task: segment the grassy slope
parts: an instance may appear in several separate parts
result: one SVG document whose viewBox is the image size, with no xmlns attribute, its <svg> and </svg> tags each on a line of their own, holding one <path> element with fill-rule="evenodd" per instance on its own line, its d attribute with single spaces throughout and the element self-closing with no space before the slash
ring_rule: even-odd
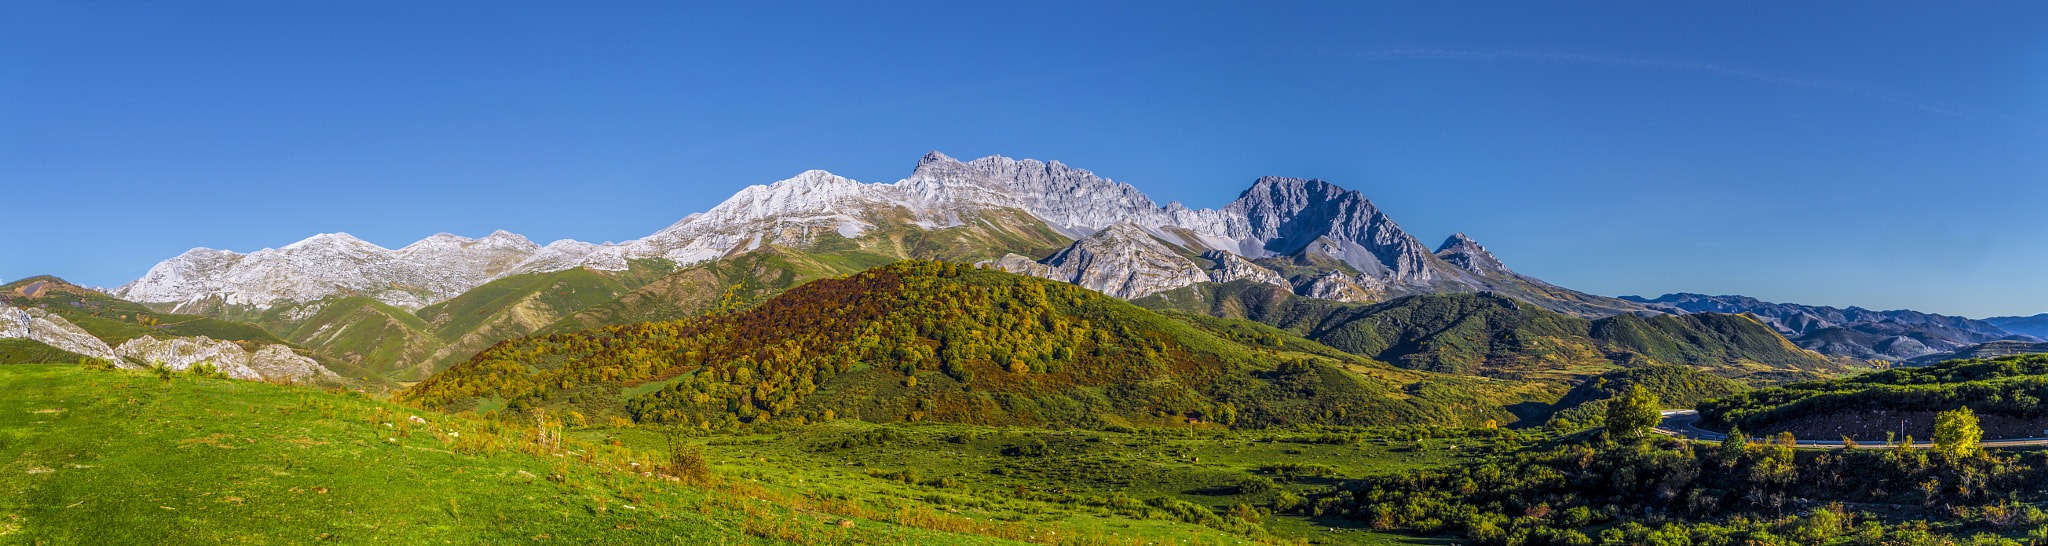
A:
<svg viewBox="0 0 2048 546">
<path fill-rule="evenodd" d="M 1632 386 L 1640 385 L 1658 396 L 1662 408 L 1689 409 L 1707 400 L 1725 397 L 1749 390 L 1746 386 L 1734 381 L 1684 366 L 1655 365 L 1609 372 L 1579 384 L 1552 406 L 1553 417 L 1581 423 L 1598 424 L 1604 417 L 1608 401 L 1629 391 Z"/>
<path fill-rule="evenodd" d="M 432 370 L 418 370 L 420 362 L 444 345 L 428 331 L 425 322 L 406 311 L 364 296 L 347 296 L 323 299 L 312 303 L 272 308 L 263 316 L 276 318 L 265 322 L 285 326 L 285 318 L 315 308 L 319 309 L 301 321 L 288 321 L 296 325 L 285 332 L 287 338 L 322 354 L 346 362 L 367 374 L 402 380 L 409 379 L 409 375 L 423 376 Z"/>
<path fill-rule="evenodd" d="M 0 362 L 45 364 L 64 363 L 76 363 L 87 356 L 53 347 L 38 341 L 19 338 L 0 338 Z"/>
<path fill-rule="evenodd" d="M 503 344 L 406 392 L 408 399 L 480 411 L 501 408 L 507 397 L 544 407 L 576 408 L 592 416 L 624 415 L 627 401 L 649 399 L 667 378 L 698 373 L 700 360 L 720 371 L 690 384 L 720 392 L 739 386 L 753 395 L 729 394 L 780 418 L 818 418 L 827 414 L 881 421 L 925 419 L 993 424 L 1059 424 L 1085 426 L 1170 422 L 1217 413 L 1220 403 L 1234 403 L 1246 424 L 1322 422 L 1381 424 L 1420 422 L 1469 423 L 1512 420 L 1498 398 L 1513 395 L 1510 385 L 1471 389 L 1478 381 L 1396 371 L 1354 356 L 1340 361 L 1304 353 L 1293 356 L 1224 339 L 1196 327 L 1072 285 L 992 271 L 972 270 L 933 274 L 928 266 L 898 264 L 845 279 L 814 282 L 745 312 L 691 321 L 534 338 Z M 980 354 L 957 359 L 958 370 L 942 371 L 933 356 L 947 353 L 942 338 L 977 335 L 969 331 L 1033 331 L 1050 322 L 1097 327 L 1040 332 L 1073 345 L 1064 350 L 1032 346 L 1041 355 L 1023 359 L 1047 369 L 1019 374 Z M 904 328 L 882 336 L 909 351 L 876 347 L 863 354 L 844 353 L 865 327 Z M 721 394 L 711 395 L 720 405 L 693 404 L 691 424 L 735 411 Z M 728 368 L 749 358 L 760 377 L 778 382 L 757 388 Z M 705 346 L 683 344 L 696 335 L 721 340 Z M 1052 307 L 1024 296 L 1034 290 L 1049 295 Z M 834 319 L 847 311 L 880 314 L 842 321 Z M 591 381 L 619 373 L 620 365 L 631 369 L 623 379 Z M 1285 360 L 1323 362 L 1282 369 Z M 784 340 L 807 348 L 793 354 L 782 346 Z M 978 298 L 992 298 L 970 308 L 954 305 Z M 1069 354 L 1043 363 L 1036 359 L 1054 352 Z M 736 415 L 745 421 L 756 418 L 750 408 Z M 687 400 L 688 393 L 658 395 Z M 975 309 L 1005 310 L 977 315 Z"/>
<path fill-rule="evenodd" d="M 774 295 L 809 281 L 859 270 L 854 263 L 837 263 L 855 259 L 850 255 L 837 256 L 837 262 L 816 259 L 807 252 L 781 247 L 771 246 L 742 255 L 689 267 L 607 302 L 590 306 L 540 329 L 537 333 L 562 333 L 620 324 L 687 319 L 718 309 L 742 309 L 759 303 Z"/>
<path fill-rule="evenodd" d="M 1235 432 L 1163 429 L 1116 432 L 934 424 L 875 424 L 841 420 L 772 432 L 706 436 L 707 451 L 715 460 L 767 462 L 732 466 L 730 471 L 773 488 L 810 488 L 825 496 L 917 498 L 939 503 L 945 509 L 993 512 L 997 517 L 1057 521 L 1085 528 L 1098 524 L 1123 535 L 1201 539 L 1209 531 L 1165 510 L 1146 509 L 1164 499 L 1192 503 L 1211 513 L 1225 514 L 1240 503 L 1269 511 L 1260 523 L 1276 538 L 1330 540 L 1348 544 L 1412 544 L 1409 538 L 1363 533 L 1357 522 L 1269 512 L 1286 499 L 1351 478 L 1456 464 L 1501 442 L 1495 439 L 1469 438 L 1414 440 L 1420 436 L 1401 430 L 1330 432 L 1280 430 Z M 627 445 L 660 446 L 660 435 L 641 428 L 595 427 L 571 434 L 597 441 L 617 440 Z M 1286 477 L 1268 469 L 1282 463 L 1327 467 L 1330 475 Z M 1275 490 L 1250 494 L 1237 489 L 1237 484 L 1256 475 L 1277 481 Z M 1044 456 L 1017 456 L 1012 448 L 1037 442 L 1049 446 Z M 872 439 L 852 447 L 823 447 L 865 438 Z M 1330 535 L 1329 527 L 1345 528 L 1346 534 Z"/>
<path fill-rule="evenodd" d="M 347 361 L 287 340 L 257 324 L 195 315 L 158 312 L 146 306 L 75 286 L 51 276 L 38 276 L 0 286 L 0 300 L 17 306 L 38 305 L 62 317 L 113 346 L 144 335 L 160 338 L 202 336 L 214 339 L 241 342 L 244 348 L 253 350 L 260 345 L 278 344 L 284 345 L 363 386 L 379 389 L 395 387 L 372 372 Z"/>
<path fill-rule="evenodd" d="M 61 316 L 111 345 L 117 346 L 128 340 L 145 335 L 165 337 L 203 336 L 222 340 L 291 345 L 283 339 L 253 324 L 223 320 L 196 315 L 160 313 L 142 305 L 78 287 L 51 276 L 38 276 L 0 285 L 0 298 L 16 306 L 40 306 Z M 35 295 L 26 295 L 22 289 L 42 282 Z"/>
<path fill-rule="evenodd" d="M 373 376 L 398 381 L 417 381 L 498 341 L 524 335 L 573 312 L 610 300 L 675 270 L 668 261 L 635 260 L 626 272 L 597 271 L 580 268 L 548 273 L 517 275 L 487 283 L 448 301 L 411 312 L 361 296 L 337 296 L 315 301 L 276 306 L 254 315 L 256 323 L 310 349 Z"/>
<path fill-rule="evenodd" d="M 531 446 L 531 436 L 495 423 L 458 419 L 325 392 L 242 381 L 182 378 L 168 384 L 142 373 L 90 371 L 73 366 L 0 365 L 0 390 L 18 394 L 0 398 L 0 537 L 4 542 L 74 544 L 303 543 L 319 541 L 398 544 L 523 542 L 632 544 L 865 543 L 1004 543 L 992 537 L 938 532 L 857 517 L 845 528 L 823 503 L 736 483 L 705 489 L 605 469 L 646 453 L 570 442 L 558 458 Z M 954 515 L 865 509 L 877 517 L 933 527 L 962 526 Z M 426 418 L 426 426 L 406 421 L 411 413 Z M 1029 534 L 1034 527 L 1024 523 L 1009 530 Z M 834 505 L 851 512 L 861 507 L 857 502 Z"/>
<path fill-rule="evenodd" d="M 1280 327 L 1333 347 L 1411 369 L 1569 383 L 1621 367 L 1660 364 L 1688 365 L 1733 378 L 1758 374 L 1767 377 L 1837 371 L 1835 366 L 1817 355 L 1801 350 L 1755 320 L 1735 315 L 1700 314 L 1646 319 L 1625 314 L 1593 321 L 1569 316 L 1503 297 L 1483 294 L 1454 294 L 1411 296 L 1371 305 L 1354 305 L 1300 297 L 1268 285 L 1241 281 L 1225 284 L 1201 284 L 1133 301 L 1145 307 L 1250 319 Z"/>
</svg>

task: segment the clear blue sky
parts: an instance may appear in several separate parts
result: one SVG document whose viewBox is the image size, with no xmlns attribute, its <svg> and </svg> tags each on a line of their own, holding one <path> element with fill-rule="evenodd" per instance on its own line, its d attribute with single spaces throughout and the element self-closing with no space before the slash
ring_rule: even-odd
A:
<svg viewBox="0 0 2048 546">
<path fill-rule="evenodd" d="M 0 280 L 45 273 L 112 287 L 193 246 L 251 251 L 341 230 L 392 249 L 441 231 L 477 237 L 502 228 L 539 240 L 621 241 L 646 235 L 739 190 L 817 167 L 867 182 L 899 180 L 927 149 L 967 158 L 995 154 L 1062 161 L 1192 206 L 1221 207 L 1260 174 L 1321 178 L 1364 192 L 1429 245 L 1464 230 L 1522 272 L 1596 294 L 1737 293 L 1778 301 L 1988 316 L 2048 311 L 2048 9 L 2031 2 L 1968 2 L 1969 10 L 1877 2 L 1755 3 L 1049 3 L 461 2 L 0 2 L 0 180 L 10 232 L 0 239 Z"/>
</svg>

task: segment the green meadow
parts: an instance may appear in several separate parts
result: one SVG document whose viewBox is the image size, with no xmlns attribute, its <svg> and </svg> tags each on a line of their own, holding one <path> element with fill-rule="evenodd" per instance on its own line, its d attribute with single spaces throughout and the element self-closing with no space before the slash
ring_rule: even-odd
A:
<svg viewBox="0 0 2048 546">
<path fill-rule="evenodd" d="M 1247 431 L 1195 428 L 1079 430 L 920 424 L 877 425 L 850 420 L 729 432 L 576 423 L 580 416 L 511 422 L 415 410 L 348 391 L 58 364 L 0 365 L 0 542 L 30 544 L 391 544 L 474 543 L 651 544 L 1146 544 L 1429 543 L 1357 530 L 1357 523 L 1313 518 L 1293 506 L 1340 479 L 1453 464 L 1487 450 L 1513 449 L 1516 439 L 1487 430 L 1408 428 Z"/>
</svg>

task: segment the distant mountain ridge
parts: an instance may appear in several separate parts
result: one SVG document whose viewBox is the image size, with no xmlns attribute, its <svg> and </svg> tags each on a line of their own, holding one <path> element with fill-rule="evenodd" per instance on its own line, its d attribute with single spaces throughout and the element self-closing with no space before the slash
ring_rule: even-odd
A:
<svg viewBox="0 0 2048 546">
<path fill-rule="evenodd" d="M 1996 341 L 2041 342 L 2041 339 L 2008 331 L 1991 322 L 1908 310 L 1874 311 L 1858 307 L 1840 308 L 1768 302 L 1745 296 L 1674 293 L 1652 299 L 1635 296 L 1621 296 L 1626 300 L 1681 313 L 1746 313 L 1756 316 L 1803 348 L 1830 355 L 1869 359 L 1906 360 L 1960 349 L 1972 345 Z"/>
<path fill-rule="evenodd" d="M 1192 209 L 1175 202 L 1160 206 L 1137 189 L 1061 163 L 991 156 L 964 162 L 933 151 L 920 159 L 909 177 L 894 183 L 861 183 L 815 169 L 769 185 L 748 186 L 710 210 L 691 215 L 642 239 L 603 245 L 564 240 L 542 246 L 502 230 L 477 240 L 443 233 L 392 251 L 343 234 L 322 234 L 284 247 L 245 254 L 201 248 L 158 264 L 144 277 L 112 291 L 116 296 L 181 312 L 205 312 L 216 307 L 255 310 L 337 296 L 364 296 L 410 311 L 449 299 L 489 282 L 515 275 L 572 269 L 625 270 L 633 260 L 657 259 L 684 265 L 725 258 L 776 245 L 805 248 L 872 239 L 872 235 L 1024 221 L 1082 244 L 1095 238 L 1088 256 L 1120 255 L 1120 259 L 1026 266 L 1036 255 L 1004 260 L 1008 267 L 1060 273 L 1068 279 L 1122 280 L 1117 295 L 1128 298 L 1214 279 L 1206 270 L 1228 261 L 1234 275 L 1269 277 L 1234 260 L 1200 259 L 1204 253 L 1225 252 L 1248 260 L 1290 258 L 1302 263 L 1325 263 L 1315 278 L 1339 268 L 1358 290 L 1323 283 L 1322 291 L 1370 299 L 1421 293 L 1495 291 L 1586 317 L 1648 310 L 1635 303 L 1574 292 L 1513 272 L 1461 233 L 1434 252 L 1396 224 L 1363 195 L 1320 180 L 1263 176 L 1223 209 Z M 989 259 L 1037 247 L 984 248 Z M 1312 278 L 1290 279 L 1296 290 L 1310 291 Z M 1119 224 L 1127 227 L 1105 240 L 1096 236 Z"/>
<path fill-rule="evenodd" d="M 1983 319 L 1983 321 L 2014 333 L 2034 336 L 2038 338 L 2048 339 L 2048 312 L 2025 317 L 2015 316 L 1993 317 Z"/>
</svg>

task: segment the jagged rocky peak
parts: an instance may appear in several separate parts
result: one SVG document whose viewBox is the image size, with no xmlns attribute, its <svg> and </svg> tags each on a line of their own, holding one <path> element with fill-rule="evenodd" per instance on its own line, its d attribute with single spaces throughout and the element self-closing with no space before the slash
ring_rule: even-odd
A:
<svg viewBox="0 0 2048 546">
<path fill-rule="evenodd" d="M 1160 207 L 1148 196 L 1131 185 L 1102 178 L 1089 171 L 1068 166 L 1058 161 L 1019 160 L 997 155 L 964 162 L 934 151 L 922 157 L 911 175 L 898 185 L 932 201 L 1021 209 L 1046 222 L 1056 230 L 1076 238 L 1083 237 L 1117 223 L 1132 222 L 1148 228 L 1184 224 L 1194 215 L 1184 207 L 1178 208 L 1180 219 L 1174 211 Z"/>
<path fill-rule="evenodd" d="M 1130 223 L 1112 225 L 1038 262 L 1031 262 L 1013 254 L 1000 259 L 980 263 L 1008 271 L 1072 283 L 1123 299 L 1133 299 L 1170 289 L 1211 280 L 1195 263 L 1156 238 L 1143 227 Z"/>
<path fill-rule="evenodd" d="M 1337 260 L 1362 273 L 1351 284 L 1380 286 L 1393 293 L 1495 290 L 1501 282 L 1535 282 L 1522 276 L 1502 280 L 1479 272 L 1499 263 L 1474 243 L 1457 265 L 1438 257 L 1361 194 L 1318 179 L 1262 177 L 1223 209 L 1193 209 L 1174 202 L 1162 207 L 1138 189 L 1059 162 L 991 156 L 965 162 L 936 151 L 925 154 L 907 178 L 894 183 L 862 183 L 815 169 L 772 184 L 745 187 L 709 211 L 690 215 L 653 234 L 617 245 L 558 241 L 544 247 L 504 231 L 474 240 L 443 233 L 393 252 L 340 233 L 321 235 L 281 248 L 247 254 L 199 249 L 157 265 L 148 275 L 117 290 L 116 295 L 141 302 L 267 307 L 278 301 L 303 302 L 338 294 L 365 295 L 408 309 L 429 305 L 505 275 L 583 267 L 620 271 L 634 259 L 664 259 L 679 264 L 704 262 L 776 245 L 804 248 L 835 235 L 850 239 L 868 236 L 885 225 L 940 229 L 970 224 L 987 212 L 1015 219 L 1019 212 L 1080 243 L 1062 252 L 1074 263 L 1119 264 L 1066 270 L 1123 294 L 1145 293 L 1211 278 L 1253 278 L 1272 283 L 1272 276 L 1241 260 L 1306 255 Z M 1187 254 L 1218 250 L 1242 259 L 1219 261 L 1213 276 L 1193 264 Z M 1090 276 L 1114 271 L 1145 273 L 1116 281 Z M 1040 264 L 1057 270 L 1066 262 Z"/>
<path fill-rule="evenodd" d="M 1224 210 L 1244 216 L 1250 237 L 1259 241 L 1266 255 L 1284 255 L 1306 250 L 1322 253 L 1364 271 L 1386 273 L 1381 277 L 1390 283 L 1423 286 L 1444 275 L 1435 269 L 1426 246 L 1405 231 L 1360 193 L 1321 180 L 1267 176 L 1260 179 Z"/>
<path fill-rule="evenodd" d="M 1508 276 L 1514 274 L 1501 261 L 1482 246 L 1464 233 L 1460 232 L 1447 239 L 1436 251 L 1436 256 L 1453 265 L 1475 274 L 1493 276 Z"/>
<path fill-rule="evenodd" d="M 1271 284 L 1291 290 L 1293 288 L 1282 275 L 1268 268 L 1256 264 L 1241 256 L 1223 250 L 1212 250 L 1202 254 L 1203 258 L 1215 262 L 1216 266 L 1209 270 L 1208 274 L 1213 282 L 1224 283 L 1242 279 Z"/>
</svg>

